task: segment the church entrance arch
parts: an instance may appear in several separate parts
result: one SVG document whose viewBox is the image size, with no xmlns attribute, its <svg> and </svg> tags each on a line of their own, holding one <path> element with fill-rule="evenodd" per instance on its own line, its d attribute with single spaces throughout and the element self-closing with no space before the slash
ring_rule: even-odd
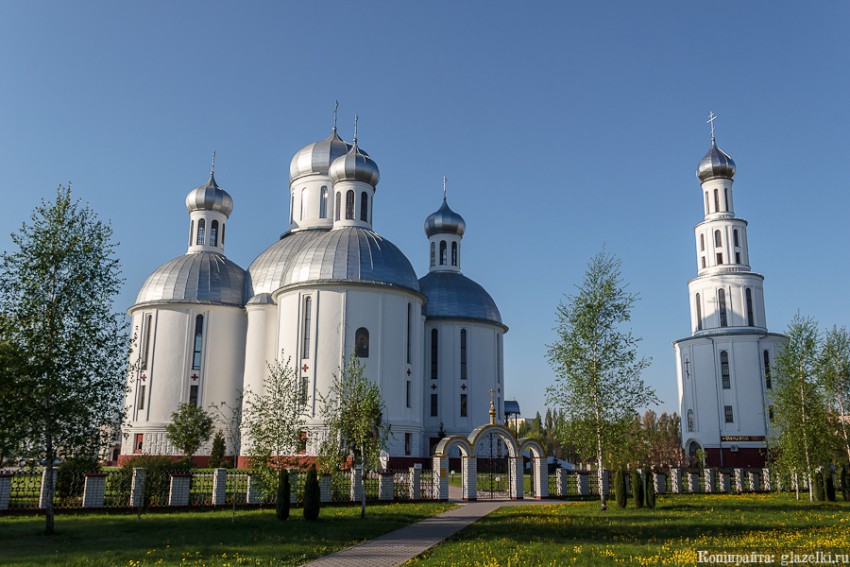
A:
<svg viewBox="0 0 850 567">
<path fill-rule="evenodd" d="M 468 477 L 469 464 L 475 460 L 473 448 L 464 436 L 449 436 L 441 439 L 435 447 L 434 456 L 434 467 L 435 481 L 438 487 L 439 499 L 443 500 L 448 499 L 450 491 L 449 485 L 456 480 L 455 475 L 449 473 L 449 458 L 453 448 L 457 447 L 461 454 L 462 468 L 460 476 L 460 487 L 463 500 L 476 500 L 475 484 L 470 484 Z"/>
<path fill-rule="evenodd" d="M 507 499 L 511 497 L 516 473 L 516 458 L 518 454 L 515 444 L 509 433 L 505 436 L 500 427 L 488 427 L 469 440 L 473 445 L 477 463 L 477 498 L 482 499 Z"/>
</svg>

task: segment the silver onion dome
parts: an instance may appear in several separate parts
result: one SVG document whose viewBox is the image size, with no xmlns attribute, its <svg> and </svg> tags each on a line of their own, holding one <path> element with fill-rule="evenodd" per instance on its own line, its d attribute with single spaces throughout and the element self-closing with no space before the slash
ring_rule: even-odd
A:
<svg viewBox="0 0 850 567">
<path fill-rule="evenodd" d="M 308 243 L 295 255 L 285 273 L 282 282 L 283 286 L 307 283 L 347 282 L 367 283 L 405 288 L 419 292 L 419 284 L 414 270 L 406 256 L 393 244 L 372 231 L 361 228 L 349 227 L 326 232 L 320 237 Z"/>
<path fill-rule="evenodd" d="M 462 216 L 450 209 L 444 196 L 441 207 L 426 218 L 424 228 L 426 234 L 429 238 L 436 234 L 456 234 L 462 237 L 466 229 L 465 221 Z"/>
<path fill-rule="evenodd" d="M 221 254 L 210 252 L 198 252 L 181 256 L 162 265 L 148 277 L 137 296 L 136 305 L 156 303 L 195 303 L 238 306 L 242 307 L 245 282 L 245 271 Z"/>
<path fill-rule="evenodd" d="M 227 216 L 231 214 L 233 207 L 233 202 L 231 196 L 217 185 L 212 172 L 208 182 L 190 191 L 186 198 L 186 205 L 189 212 L 200 210 L 207 210 L 218 211 Z"/>
<path fill-rule="evenodd" d="M 700 161 L 697 167 L 696 174 L 700 182 L 715 178 L 721 178 L 732 179 L 735 173 L 735 163 L 731 157 L 717 146 L 715 140 L 712 138 L 711 147 Z"/>
<path fill-rule="evenodd" d="M 293 257 L 307 244 L 319 238 L 328 231 L 322 230 L 303 230 L 295 232 L 288 233 L 260 254 L 251 264 L 248 269 L 249 278 L 246 282 L 246 297 L 250 298 L 256 295 L 273 293 L 283 285 L 283 276 Z"/>
<path fill-rule="evenodd" d="M 361 151 L 355 142 L 354 146 L 344 155 L 334 160 L 330 167 L 329 172 L 331 179 L 334 183 L 345 180 L 365 182 L 375 188 L 379 182 L 380 174 L 378 167 L 374 160 L 365 153 Z"/>
<path fill-rule="evenodd" d="M 339 137 L 334 129 L 331 135 L 323 140 L 307 145 L 298 151 L 293 157 L 290 164 L 290 180 L 293 181 L 304 176 L 314 174 L 326 174 L 332 162 L 339 157 L 345 155 L 352 146 Z"/>
<path fill-rule="evenodd" d="M 429 273 L 419 280 L 420 290 L 428 299 L 425 308 L 426 318 L 458 319 L 466 319 L 484 321 L 504 326 L 502 322 L 500 313 L 493 299 L 482 286 L 462 274 L 453 272 L 437 272 Z"/>
</svg>

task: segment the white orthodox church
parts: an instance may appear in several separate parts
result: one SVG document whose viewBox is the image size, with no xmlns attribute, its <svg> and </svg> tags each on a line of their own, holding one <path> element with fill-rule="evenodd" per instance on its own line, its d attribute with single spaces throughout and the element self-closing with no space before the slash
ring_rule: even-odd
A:
<svg viewBox="0 0 850 567">
<path fill-rule="evenodd" d="M 186 199 L 189 218 L 187 253 L 163 264 L 148 277 L 129 311 L 137 344 L 130 361 L 136 363 L 126 400 L 128 424 L 124 428 L 121 460 L 137 454 L 178 455 L 164 431 L 179 403 L 235 408 L 244 389 L 260 393 L 268 362 L 290 356 L 307 393 L 307 455 L 315 453 L 322 425 L 318 402 L 349 355 L 358 355 L 368 377 L 380 387 L 386 408 L 383 420 L 392 427 L 387 450 L 394 461 L 427 457 L 441 435 L 465 434 L 488 420 L 491 390 L 495 393 L 497 416 L 504 418 L 503 336 L 507 329 L 492 298 L 481 286 L 461 273 L 461 245 L 466 226 L 463 218 L 449 208 L 444 195 L 441 206 L 424 220 L 430 259 L 427 274 L 420 279 L 402 251 L 373 230 L 372 206 L 379 180 L 379 168 L 373 159 L 357 145 L 356 127 L 352 144 L 340 139 L 335 126 L 329 138 L 304 146 L 291 160 L 288 228 L 281 238 L 259 254 L 246 271 L 224 255 L 226 237 L 248 233 L 249 223 L 227 232 L 234 200 L 217 184 L 212 171 L 208 182 L 190 191 Z M 250 439 L 243 439 L 240 462 L 250 454 Z M 208 454 L 208 447 L 199 451 L 201 464 Z"/>
<path fill-rule="evenodd" d="M 698 164 L 696 173 L 701 185 L 705 219 L 695 226 L 697 277 L 689 282 L 692 336 L 674 342 L 683 446 L 690 456 L 704 455 L 706 465 L 726 467 L 764 466 L 771 422 L 768 392 L 771 388 L 771 366 L 785 339 L 783 334 L 768 333 L 763 290 L 764 276 L 751 271 L 747 233 L 747 221 L 734 215 L 732 187 L 736 163 L 716 145 L 712 116 L 712 136 L 710 149 Z"/>
</svg>

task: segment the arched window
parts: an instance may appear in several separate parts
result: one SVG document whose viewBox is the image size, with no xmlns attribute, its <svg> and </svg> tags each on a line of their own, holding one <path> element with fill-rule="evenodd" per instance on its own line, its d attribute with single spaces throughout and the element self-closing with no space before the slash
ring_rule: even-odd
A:
<svg viewBox="0 0 850 567">
<path fill-rule="evenodd" d="M 335 203 L 335 220 L 338 221 L 340 220 L 341 210 L 341 194 L 338 192 L 336 192 Z"/>
<path fill-rule="evenodd" d="M 720 324 L 722 328 L 728 326 L 727 318 L 727 314 L 725 293 L 725 289 L 718 289 L 718 301 L 720 320 Z"/>
<path fill-rule="evenodd" d="M 407 325 L 406 348 L 406 361 L 409 365 L 411 363 L 411 359 L 412 321 L 412 304 L 408 302 L 407 309 Z"/>
<path fill-rule="evenodd" d="M 213 220 L 211 224 L 210 237 L 210 245 L 214 247 L 218 246 L 218 232 L 219 224 L 217 220 Z"/>
<path fill-rule="evenodd" d="M 729 197 L 729 189 L 725 187 L 724 192 L 725 200 L 724 198 L 725 211 L 730 211 L 731 209 Z"/>
<path fill-rule="evenodd" d="M 705 193 L 705 213 L 707 216 L 710 212 L 709 203 L 709 194 L 707 190 Z"/>
<path fill-rule="evenodd" d="M 702 232 L 700 235 L 700 251 L 704 251 L 705 249 L 705 240 L 704 236 L 705 236 Z"/>
<path fill-rule="evenodd" d="M 719 212 L 719 194 L 718 189 L 714 189 L 714 194 L 713 192 L 714 198 L 714 205 L 715 213 Z"/>
<path fill-rule="evenodd" d="M 226 223 L 222 223 L 221 228 L 221 243 L 223 247 L 225 243 L 225 241 Z"/>
<path fill-rule="evenodd" d="M 706 258 L 703 256 L 701 259 L 701 266 L 703 269 L 706 268 Z"/>
<path fill-rule="evenodd" d="M 361 193 L 360 200 L 360 220 L 364 222 L 368 222 L 368 211 L 369 207 L 368 202 L 368 196 L 365 191 Z"/>
<path fill-rule="evenodd" d="M 764 373 L 765 379 L 765 385 L 766 389 L 771 389 L 772 387 L 771 371 L 770 366 L 769 351 L 765 350 L 763 352 Z"/>
<path fill-rule="evenodd" d="M 754 315 L 752 297 L 752 293 L 751 288 L 746 288 L 745 293 L 747 312 L 748 326 L 754 326 Z"/>
<path fill-rule="evenodd" d="M 438 376 L 438 368 L 439 364 L 438 349 L 438 333 L 437 329 L 432 329 L 431 334 L 431 371 L 431 379 L 437 380 Z"/>
<path fill-rule="evenodd" d="M 355 336 L 355 356 L 362 358 L 369 358 L 369 333 L 367 329 L 363 327 L 356 329 Z"/>
<path fill-rule="evenodd" d="M 693 432 L 695 427 L 694 422 L 694 413 L 692 409 L 689 409 L 687 415 L 687 422 L 688 432 Z"/>
<path fill-rule="evenodd" d="M 203 341 L 203 329 L 204 315 L 196 315 L 193 349 L 192 370 L 199 370 L 201 366 L 202 349 Z"/>
<path fill-rule="evenodd" d="M 715 247 L 719 247 L 718 248 L 722 246 L 722 240 L 721 231 L 719 230 L 715 230 L 714 235 Z"/>
<path fill-rule="evenodd" d="M 290 212 L 289 221 L 290 225 L 293 224 L 294 216 L 294 193 L 291 197 L 290 208 Z"/>
<path fill-rule="evenodd" d="M 731 389 L 730 376 L 729 359 L 727 351 L 721 351 L 720 354 L 721 369 L 722 387 L 724 389 Z"/>
<path fill-rule="evenodd" d="M 447 245 L 446 241 L 440 241 L 440 265 L 447 265 Z"/>
<path fill-rule="evenodd" d="M 467 332 L 465 328 L 460 331 L 460 378 L 463 380 L 467 379 Z"/>
<path fill-rule="evenodd" d="M 697 330 L 702 330 L 702 316 L 701 301 L 701 297 L 698 292 L 696 295 L 696 304 L 697 326 Z"/>
<path fill-rule="evenodd" d="M 321 186 L 320 211 L 320 215 L 319 213 L 320 218 L 327 218 L 327 209 L 328 191 L 327 186 Z"/>
<path fill-rule="evenodd" d="M 199 219 L 198 224 L 198 228 L 196 244 L 199 245 L 204 245 L 205 239 L 205 219 Z"/>
<path fill-rule="evenodd" d="M 739 234 L 737 229 L 733 230 L 733 240 L 735 248 L 740 246 L 739 241 Z"/>
<path fill-rule="evenodd" d="M 190 220 L 190 225 L 189 244 L 190 246 L 192 245 L 192 241 L 194 234 L 194 220 Z"/>
<path fill-rule="evenodd" d="M 452 242 L 451 253 L 451 260 L 452 266 L 457 266 L 458 264 L 458 247 L 457 242 Z"/>
<path fill-rule="evenodd" d="M 354 215 L 355 197 L 353 189 L 346 192 L 346 211 L 345 216 L 346 220 L 354 220 Z"/>
<path fill-rule="evenodd" d="M 312 308 L 312 297 L 306 297 L 304 301 L 303 327 L 302 330 L 303 341 L 302 348 L 302 359 L 310 359 L 310 340 Z"/>
<path fill-rule="evenodd" d="M 306 201 L 305 196 L 306 188 L 302 188 L 300 195 L 300 211 L 299 220 L 303 221 L 304 220 L 304 216 L 305 202 Z"/>
<path fill-rule="evenodd" d="M 432 241 L 430 244 L 430 266 L 433 267 L 435 266 L 436 258 L 436 246 L 435 242 Z"/>
</svg>

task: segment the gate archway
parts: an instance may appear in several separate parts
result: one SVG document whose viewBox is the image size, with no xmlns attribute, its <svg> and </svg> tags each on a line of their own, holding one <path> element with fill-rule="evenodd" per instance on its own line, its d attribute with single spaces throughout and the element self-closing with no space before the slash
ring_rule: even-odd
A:
<svg viewBox="0 0 850 567">
<path fill-rule="evenodd" d="M 516 440 L 508 429 L 498 424 L 488 424 L 476 428 L 468 437 L 469 443 L 474 449 L 476 467 L 477 499 L 521 499 L 523 495 L 523 460 Z"/>
</svg>

